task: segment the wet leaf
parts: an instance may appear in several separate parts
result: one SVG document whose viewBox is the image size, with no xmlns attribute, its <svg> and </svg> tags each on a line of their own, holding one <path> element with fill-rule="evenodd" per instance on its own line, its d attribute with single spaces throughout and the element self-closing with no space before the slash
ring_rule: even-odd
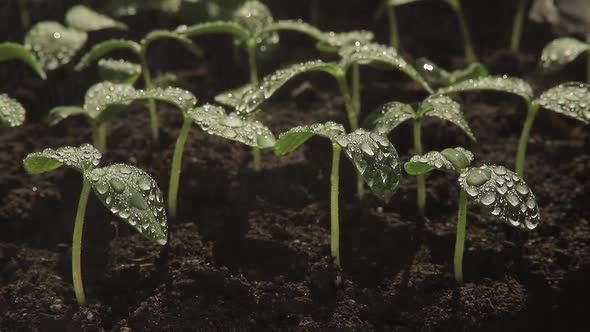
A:
<svg viewBox="0 0 590 332">
<path fill-rule="evenodd" d="M 55 149 L 48 148 L 43 151 L 29 154 L 23 162 L 25 170 L 30 174 L 38 174 L 47 172 L 58 168 L 64 165 L 68 166 L 82 173 L 87 170 L 90 170 L 99 165 L 101 157 L 100 152 L 90 144 L 84 144 L 79 147 L 66 146 Z"/>
<path fill-rule="evenodd" d="M 236 89 L 229 90 L 215 96 L 215 101 L 220 104 L 226 106 L 236 109 L 240 103 L 246 91 L 248 91 L 251 87 L 250 83 Z"/>
<path fill-rule="evenodd" d="M 247 30 L 237 23 L 224 21 L 216 21 L 212 22 L 207 22 L 194 25 L 190 26 L 181 26 L 176 29 L 176 32 L 188 37 L 196 36 L 205 34 L 222 33 L 229 34 L 234 36 L 242 40 L 246 40 L 251 37 L 248 30 Z"/>
<path fill-rule="evenodd" d="M 57 22 L 47 21 L 37 23 L 31 28 L 25 37 L 24 45 L 28 50 L 32 52 L 39 63 L 45 70 L 54 70 L 70 62 L 74 55 L 80 50 L 87 40 L 87 35 L 85 32 L 67 28 Z"/>
<path fill-rule="evenodd" d="M 300 126 L 293 128 L 286 132 L 279 135 L 279 137 L 275 145 L 275 154 L 280 156 L 288 154 L 295 150 L 313 136 L 320 136 L 333 141 L 338 137 L 345 134 L 345 130 L 343 126 L 334 122 L 329 121 L 324 124 L 317 123 L 312 125 Z"/>
<path fill-rule="evenodd" d="M 127 27 L 124 23 L 116 21 L 109 17 L 101 14 L 83 5 L 75 5 L 68 10 L 65 17 L 65 20 L 68 26 L 84 32 L 96 31 L 106 29 L 112 29 L 127 30 Z"/>
<path fill-rule="evenodd" d="M 540 220 L 540 216 L 539 209 L 534 194 L 525 181 L 516 174 L 502 166 L 486 165 L 484 166 L 472 168 L 461 174 L 458 181 L 460 186 L 467 194 L 471 202 L 483 207 L 491 212 L 491 213 L 502 221 L 512 226 L 519 227 L 526 230 L 531 230 L 537 227 Z"/>
<path fill-rule="evenodd" d="M 52 126 L 59 124 L 62 121 L 72 116 L 77 116 L 81 115 L 82 116 L 89 117 L 88 113 L 83 107 L 77 106 L 58 106 L 51 109 L 48 115 L 47 120 L 49 125 Z"/>
<path fill-rule="evenodd" d="M 8 42 L 0 43 L 0 62 L 14 60 L 18 60 L 30 66 L 41 78 L 45 79 L 46 75 L 38 62 L 37 62 L 32 53 L 29 52 L 23 45 L 16 43 Z"/>
<path fill-rule="evenodd" d="M 590 85 L 585 83 L 570 82 L 552 88 L 544 92 L 535 102 L 544 108 L 573 118 L 590 125 Z"/>
<path fill-rule="evenodd" d="M 136 95 L 136 91 L 131 85 L 125 84 L 120 84 L 108 82 L 102 82 L 94 85 L 86 92 L 84 105 L 83 107 L 87 113 L 89 118 L 99 122 L 103 122 L 108 121 L 129 104 Z"/>
<path fill-rule="evenodd" d="M 266 27 L 264 31 L 270 32 L 277 31 L 286 31 L 297 32 L 302 33 L 316 40 L 322 40 L 325 33 L 320 30 L 312 25 L 305 22 L 301 20 L 279 20 L 270 25 Z"/>
<path fill-rule="evenodd" d="M 166 14 L 175 14 L 179 12 L 183 0 L 111 0 L 106 7 L 108 12 L 113 14 L 115 16 L 133 16 L 142 11 L 151 10 L 156 10 Z"/>
<path fill-rule="evenodd" d="M 436 92 L 439 94 L 447 94 L 464 92 L 469 91 L 474 91 L 489 90 L 509 93 L 517 95 L 523 98 L 529 103 L 533 97 L 533 91 L 530 85 L 525 81 L 519 78 L 504 76 L 487 76 L 475 79 L 471 79 L 446 87 L 441 88 Z"/>
<path fill-rule="evenodd" d="M 16 100 L 12 98 L 5 94 L 0 94 L 0 125 L 3 127 L 14 127 L 22 125 L 24 123 L 26 112 L 23 106 Z"/>
<path fill-rule="evenodd" d="M 160 245 L 167 244 L 167 220 L 161 192 L 153 178 L 142 170 L 133 166 L 122 164 L 113 165 L 86 171 L 84 175 L 91 185 L 94 192 L 109 211 L 132 226 L 141 234 L 151 241 Z"/>
<path fill-rule="evenodd" d="M 469 65 L 467 68 L 453 71 L 450 72 L 440 67 L 433 62 L 425 58 L 420 58 L 415 61 L 415 68 L 427 82 L 430 86 L 438 88 L 439 87 L 445 87 L 451 85 L 470 79 L 474 79 L 488 75 L 487 69 L 481 64 L 476 62 Z"/>
<path fill-rule="evenodd" d="M 559 38 L 552 41 L 543 49 L 541 57 L 541 64 L 544 70 L 551 72 L 557 71 L 573 61 L 582 53 L 590 51 L 590 44 L 578 40 L 573 38 Z"/>
<path fill-rule="evenodd" d="M 437 117 L 450 122 L 454 124 L 465 132 L 472 141 L 476 141 L 475 136 L 466 120 L 463 112 L 462 112 L 460 104 L 451 99 L 450 97 L 442 95 L 432 95 L 422 102 L 417 113 L 424 116 Z"/>
<path fill-rule="evenodd" d="M 247 1 L 235 11 L 233 17 L 233 21 L 247 30 L 251 39 L 256 36 L 257 40 L 256 42 L 262 47 L 278 43 L 279 39 L 277 34 L 272 32 L 268 33 L 264 31 L 264 30 L 273 23 L 274 20 L 268 7 L 261 2 L 257 1 Z"/>
<path fill-rule="evenodd" d="M 136 99 L 152 99 L 171 104 L 175 106 L 179 109 L 184 113 L 185 113 L 196 105 L 197 100 L 193 94 L 188 91 L 179 88 L 173 87 L 168 87 L 163 89 L 161 88 L 157 88 L 146 90 L 139 90 L 133 98 Z"/>
<path fill-rule="evenodd" d="M 412 157 L 409 162 L 405 163 L 404 168 L 407 173 L 411 175 L 423 175 L 435 169 L 452 173 L 458 173 L 463 169 L 471 165 L 474 159 L 474 155 L 469 151 L 458 146 L 457 148 L 446 149 L 442 151 L 430 151 L 423 155 L 417 155 Z"/>
<path fill-rule="evenodd" d="M 92 47 L 82 58 L 75 68 L 78 71 L 82 70 L 98 59 L 107 54 L 113 51 L 118 50 L 125 49 L 129 50 L 138 55 L 141 53 L 141 45 L 133 41 L 120 39 L 112 39 L 97 44 Z"/>
<path fill-rule="evenodd" d="M 344 47 L 355 46 L 357 47 L 370 44 L 373 40 L 374 36 L 372 32 L 364 30 L 355 30 L 357 31 L 352 31 L 340 33 L 332 32 L 324 32 L 318 40 L 317 48 L 325 52 L 338 52 Z"/>
<path fill-rule="evenodd" d="M 398 102 L 390 102 L 380 107 L 377 111 L 370 114 L 364 124 L 365 127 L 373 128 L 373 131 L 383 135 L 387 135 L 394 129 L 404 122 L 415 118 L 415 114 L 414 110 L 410 105 Z"/>
<path fill-rule="evenodd" d="M 160 30 L 153 30 L 146 35 L 141 41 L 143 49 L 147 49 L 151 43 L 157 40 L 162 39 L 170 39 L 174 40 L 182 45 L 186 49 L 194 55 L 198 57 L 203 57 L 203 51 L 188 38 L 180 33 L 174 31 Z"/>
<path fill-rule="evenodd" d="M 203 130 L 209 134 L 240 142 L 253 147 L 263 148 L 272 148 L 276 141 L 272 131 L 258 121 L 250 121 L 239 116 L 235 113 L 227 114 L 223 107 L 207 104 L 201 107 L 195 108 L 188 111 L 188 115 L 192 121 L 198 125 Z"/>
<path fill-rule="evenodd" d="M 107 58 L 98 60 L 99 74 L 103 81 L 109 81 L 115 83 L 128 84 L 133 85 L 141 73 L 141 66 L 137 64 L 127 61 L 120 59 L 114 59 Z"/>
</svg>

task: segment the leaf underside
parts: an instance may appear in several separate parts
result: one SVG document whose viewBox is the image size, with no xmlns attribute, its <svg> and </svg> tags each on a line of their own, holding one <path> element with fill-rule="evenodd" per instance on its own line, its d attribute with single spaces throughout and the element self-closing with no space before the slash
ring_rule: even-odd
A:
<svg viewBox="0 0 590 332">
<path fill-rule="evenodd" d="M 30 66 L 41 78 L 45 79 L 46 75 L 39 63 L 36 60 L 32 53 L 27 50 L 23 45 L 16 43 L 8 42 L 0 43 L 0 62 L 5 61 L 14 60 L 18 60 Z"/>
<path fill-rule="evenodd" d="M 472 141 L 476 141 L 475 136 L 466 120 L 463 112 L 462 112 L 460 104 L 447 96 L 441 95 L 432 95 L 420 104 L 418 113 L 427 116 L 436 117 L 451 122 L 462 130 Z"/>
<path fill-rule="evenodd" d="M 573 38 L 559 38 L 549 43 L 543 50 L 541 57 L 541 64 L 543 69 L 548 72 L 554 72 L 559 70 L 576 59 L 581 54 L 590 50 L 590 44 L 578 40 Z"/>
<path fill-rule="evenodd" d="M 47 119 L 49 126 L 54 126 L 58 124 L 62 121 L 72 116 L 77 116 L 79 115 L 88 117 L 88 113 L 83 107 L 77 106 L 58 106 L 51 109 L 48 115 Z"/>
<path fill-rule="evenodd" d="M 544 108 L 573 118 L 590 125 L 590 84 L 571 82 L 569 83 L 565 83 L 545 91 L 535 102 Z"/>
<path fill-rule="evenodd" d="M 480 167 L 472 168 L 461 174 L 458 181 L 460 186 L 467 194 L 471 202 L 483 207 L 489 211 L 503 222 L 515 227 L 519 227 L 526 230 L 531 230 L 537 227 L 540 219 L 539 209 L 534 195 L 526 183 L 515 173 L 502 166 L 485 165 Z M 477 181 L 470 181 L 471 177 Z"/>
<path fill-rule="evenodd" d="M 82 70 L 98 59 L 107 54 L 113 51 L 118 50 L 124 49 L 132 51 L 134 54 L 139 55 L 141 51 L 141 45 L 133 41 L 121 39 L 112 39 L 97 44 L 92 47 L 81 59 L 77 65 L 75 66 L 75 70 L 79 71 Z"/>
<path fill-rule="evenodd" d="M 248 84 L 243 86 L 236 89 L 229 90 L 215 96 L 214 99 L 216 102 L 224 106 L 227 106 L 236 109 L 240 103 L 245 92 L 251 88 L 251 84 Z"/>
<path fill-rule="evenodd" d="M 120 59 L 114 59 L 106 58 L 98 60 L 99 74 L 101 79 L 105 81 L 109 81 L 115 83 L 128 84 L 132 85 L 136 80 L 141 73 L 141 66 L 137 64 L 127 61 Z"/>
<path fill-rule="evenodd" d="M 14 127 L 22 125 L 24 122 L 26 113 L 24 107 L 16 100 L 12 98 L 5 94 L 0 94 L 0 125 L 3 127 Z"/>
<path fill-rule="evenodd" d="M 58 168 L 64 165 L 68 166 L 82 173 L 99 165 L 101 157 L 100 152 L 90 144 L 84 144 L 79 147 L 66 146 L 55 149 L 48 148 L 43 151 L 29 154 L 23 162 L 25 170 L 30 174 L 38 174 L 47 172 Z"/>
<path fill-rule="evenodd" d="M 457 170 L 454 164 L 442 153 L 438 151 L 430 151 L 423 155 L 412 156 L 409 162 L 405 163 L 404 168 L 407 173 L 411 175 L 423 175 L 435 169 L 451 173 L 456 173 Z M 474 156 L 472 152 L 461 147 L 457 147 L 453 149 L 462 154 L 465 159 L 467 166 L 473 162 Z"/>
<path fill-rule="evenodd" d="M 471 91 L 491 90 L 493 91 L 504 92 L 517 95 L 529 102 L 533 97 L 533 91 L 530 85 L 525 81 L 519 78 L 504 76 L 487 76 L 474 79 L 466 80 L 450 86 L 441 88 L 436 92 L 439 94 L 447 94 Z"/>
<path fill-rule="evenodd" d="M 101 14 L 83 5 L 75 5 L 68 10 L 65 17 L 65 20 L 68 26 L 84 32 L 96 31 L 106 29 L 112 29 L 127 30 L 127 26 L 123 23 Z"/>
<path fill-rule="evenodd" d="M 67 28 L 57 22 L 47 21 L 36 23 L 25 36 L 24 46 L 32 52 L 40 65 L 46 70 L 54 70 L 70 62 L 74 55 L 80 50 L 87 40 L 87 35 L 85 32 Z"/>
<path fill-rule="evenodd" d="M 167 243 L 167 221 L 162 194 L 153 178 L 142 170 L 133 166 L 122 164 L 116 164 L 104 167 L 86 171 L 84 175 L 91 185 L 94 192 L 109 211 L 132 226 L 141 234 L 156 244 L 163 245 Z"/>
<path fill-rule="evenodd" d="M 175 31 L 161 30 L 153 30 L 146 35 L 141 41 L 141 43 L 146 50 L 151 43 L 157 40 L 162 39 L 171 39 L 179 43 L 187 50 L 194 55 L 198 57 L 202 57 L 204 53 L 203 50 L 196 45 L 187 37 L 180 33 Z"/>
<path fill-rule="evenodd" d="M 215 21 L 211 22 L 206 22 L 190 26 L 180 26 L 174 31 L 188 37 L 216 33 L 223 33 L 232 35 L 242 40 L 247 40 L 250 36 L 248 30 L 247 30 L 237 23 L 225 21 Z"/>
</svg>

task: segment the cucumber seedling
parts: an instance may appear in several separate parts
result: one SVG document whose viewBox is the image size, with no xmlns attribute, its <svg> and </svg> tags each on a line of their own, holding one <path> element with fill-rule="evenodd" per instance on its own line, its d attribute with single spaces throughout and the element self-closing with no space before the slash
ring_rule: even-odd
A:
<svg viewBox="0 0 590 332">
<path fill-rule="evenodd" d="M 476 91 L 489 90 L 509 93 L 522 97 L 526 103 L 528 109 L 527 116 L 520 137 L 516 158 L 516 169 L 518 175 L 524 177 L 525 158 L 527 146 L 533 124 L 538 111 L 540 107 L 565 115 L 588 124 L 590 123 L 590 85 L 582 83 L 578 83 L 572 82 L 559 85 L 544 92 L 537 99 L 533 99 L 533 91 L 529 84 L 522 79 L 505 76 L 488 76 L 475 79 L 472 79 L 439 89 L 437 93 L 443 94 L 456 93 L 468 91 Z"/>
<path fill-rule="evenodd" d="M 156 183 L 151 176 L 142 170 L 131 165 L 121 164 L 99 167 L 101 156 L 100 152 L 88 143 L 77 147 L 66 146 L 55 149 L 49 148 L 39 152 L 29 154 L 24 161 L 24 168 L 30 174 L 38 174 L 51 171 L 64 165 L 81 173 L 83 178 L 83 182 L 74 225 L 72 248 L 72 275 L 74 289 L 77 301 L 80 306 L 85 306 L 86 302 L 81 271 L 81 257 L 83 228 L 87 203 L 91 188 L 104 206 L 115 215 L 129 224 L 150 241 L 159 245 L 165 245 L 167 241 L 167 220 L 161 193 Z"/>
<path fill-rule="evenodd" d="M 553 73 L 560 70 L 583 54 L 586 54 L 587 72 L 587 81 L 590 82 L 590 43 L 584 42 L 574 38 L 565 37 L 556 39 L 551 42 L 543 49 L 541 57 L 541 66 L 544 71 L 548 73 Z"/>
<path fill-rule="evenodd" d="M 477 167 L 470 166 L 474 158 L 471 152 L 459 147 L 444 150 L 440 152 L 434 151 L 421 155 L 413 156 L 410 161 L 404 164 L 404 168 L 409 175 L 423 175 L 433 170 L 439 170 L 458 175 L 458 182 L 460 189 L 456 240 L 454 254 L 454 279 L 459 283 L 463 283 L 463 258 L 466 229 L 468 203 L 483 207 L 499 220 L 512 226 L 527 230 L 531 230 L 537 227 L 540 219 L 539 209 L 533 192 L 522 178 L 515 173 L 502 166 L 488 165 Z"/>
<path fill-rule="evenodd" d="M 127 50 L 133 53 L 139 58 L 141 65 L 141 72 L 146 90 L 154 87 L 148 65 L 148 51 L 149 47 L 153 42 L 164 39 L 168 39 L 175 40 L 190 52 L 198 57 L 202 56 L 202 50 L 194 44 L 191 40 L 176 32 L 163 30 L 154 30 L 146 35 L 139 43 L 130 40 L 118 39 L 112 39 L 97 44 L 85 54 L 75 68 L 77 71 L 81 71 L 95 61 L 101 58 L 105 55 L 116 50 Z M 148 104 L 150 116 L 150 124 L 152 139 L 157 142 L 159 136 L 159 128 L 155 102 L 153 99 L 149 99 Z"/>
<path fill-rule="evenodd" d="M 474 48 L 470 32 L 465 18 L 460 0 L 442 0 L 447 2 L 457 17 L 463 40 L 465 58 L 468 63 L 472 63 L 478 60 Z M 400 48 L 400 40 L 397 19 L 395 11 L 396 7 L 410 3 L 416 2 L 421 0 L 385 0 L 390 31 L 390 45 L 395 48 Z"/>
<path fill-rule="evenodd" d="M 472 141 L 477 141 L 473 133 L 466 120 L 459 104 L 447 96 L 441 95 L 432 95 L 427 98 L 415 109 L 410 105 L 397 102 L 391 102 L 384 105 L 376 112 L 370 115 L 367 119 L 367 126 L 374 127 L 373 131 L 386 136 L 394 129 L 403 123 L 409 120 L 413 121 L 414 154 L 421 155 L 423 151 L 421 130 L 422 126 L 422 121 L 424 117 L 435 117 L 449 122 L 460 128 Z M 423 175 L 418 175 L 417 180 L 417 197 L 418 209 L 421 215 L 424 215 L 426 199 L 425 179 Z"/>
<path fill-rule="evenodd" d="M 376 195 L 381 198 L 387 200 L 397 191 L 400 178 L 400 164 L 397 151 L 386 137 L 379 134 L 359 129 L 347 135 L 343 126 L 333 122 L 296 127 L 280 135 L 275 145 L 275 154 L 281 156 L 292 152 L 314 136 L 326 138 L 332 143 L 331 189 L 330 194 L 331 243 L 331 252 L 335 265 L 340 267 L 339 237 L 339 209 L 338 205 L 340 156 L 342 150 L 355 167 L 358 173 Z"/>
</svg>

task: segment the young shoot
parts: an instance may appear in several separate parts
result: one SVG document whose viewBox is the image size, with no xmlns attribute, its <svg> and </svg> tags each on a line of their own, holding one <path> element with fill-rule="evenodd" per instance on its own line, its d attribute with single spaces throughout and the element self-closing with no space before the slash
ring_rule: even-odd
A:
<svg viewBox="0 0 590 332">
<path fill-rule="evenodd" d="M 563 38 L 559 38 L 551 42 L 543 49 L 541 59 L 541 65 L 544 71 L 548 73 L 553 73 L 560 70 L 583 54 L 586 54 L 587 70 L 587 81 L 590 82 L 590 43 L 585 42 L 572 38 L 567 37 Z"/>
<path fill-rule="evenodd" d="M 499 220 L 512 226 L 527 230 L 531 230 L 537 227 L 540 219 L 540 215 L 534 194 L 522 178 L 503 166 L 487 165 L 472 168 L 473 154 L 469 151 L 459 147 L 439 151 L 434 151 L 412 157 L 410 161 L 403 166 L 409 175 L 423 175 L 433 170 L 438 170 L 458 175 L 458 182 L 460 189 L 456 239 L 454 255 L 454 276 L 457 283 L 463 283 L 463 258 L 467 219 L 467 211 L 468 203 L 483 207 Z"/>
<path fill-rule="evenodd" d="M 377 133 L 369 132 L 359 129 L 347 135 L 343 126 L 333 122 L 328 123 L 296 127 L 280 135 L 275 145 L 275 154 L 281 156 L 292 152 L 302 145 L 310 138 L 316 136 L 327 138 L 332 144 L 332 157 L 330 201 L 331 236 L 330 244 L 332 257 L 336 266 L 340 268 L 339 233 L 339 211 L 338 207 L 340 156 L 342 150 L 372 191 L 380 198 L 387 200 L 397 191 L 400 177 L 400 164 L 397 152 L 387 138 Z M 336 278 L 338 284 L 341 278 Z"/>
<path fill-rule="evenodd" d="M 527 105 L 528 110 L 527 115 L 520 137 L 516 158 L 516 170 L 518 175 L 524 177 L 525 158 L 527 146 L 533 124 L 539 108 L 544 108 L 567 116 L 578 120 L 588 124 L 590 123 L 590 85 L 582 83 L 578 83 L 572 82 L 559 85 L 544 92 L 537 99 L 533 99 L 533 91 L 529 84 L 520 79 L 503 76 L 490 76 L 464 81 L 451 86 L 439 89 L 438 93 L 445 94 L 469 91 L 486 90 L 500 91 L 513 94 L 522 97 Z"/>
<path fill-rule="evenodd" d="M 459 127 L 472 141 L 477 141 L 466 120 L 459 104 L 447 96 L 441 95 L 431 95 L 426 99 L 415 109 L 411 106 L 407 104 L 396 102 L 391 102 L 384 105 L 375 113 L 370 115 L 367 120 L 368 124 L 374 128 L 373 131 L 386 136 L 394 129 L 408 120 L 412 120 L 413 124 L 414 154 L 423 155 L 422 137 L 421 133 L 422 129 L 422 119 L 425 117 L 433 117 L 447 121 Z M 419 213 L 424 216 L 426 201 L 426 196 L 425 179 L 423 175 L 418 175 L 417 180 L 417 202 Z"/>
<path fill-rule="evenodd" d="M 29 154 L 24 161 L 24 168 L 30 174 L 39 174 L 51 171 L 64 165 L 81 173 L 83 179 L 81 192 L 74 224 L 72 247 L 72 275 L 74 290 L 78 304 L 82 307 L 86 305 L 81 266 L 81 259 L 83 228 L 87 203 L 91 188 L 104 206 L 115 215 L 132 226 L 137 231 L 149 240 L 158 245 L 165 245 L 167 241 L 167 220 L 161 193 L 156 183 L 149 174 L 138 168 L 124 164 L 116 164 L 99 168 L 101 153 L 88 143 L 78 147 L 62 147 L 55 149 L 46 149 L 41 152 Z"/>
<path fill-rule="evenodd" d="M 24 107 L 16 100 L 12 98 L 5 94 L 0 94 L 0 127 L 10 128 L 19 126 L 24 123 L 26 113 Z"/>
<path fill-rule="evenodd" d="M 465 18 L 460 0 L 442 0 L 447 2 L 457 17 L 459 23 L 459 27 L 463 38 L 465 59 L 470 64 L 478 60 L 474 48 L 470 32 Z M 388 18 L 390 30 L 390 42 L 392 47 L 396 48 L 400 48 L 400 43 L 397 19 L 395 13 L 395 7 L 419 1 L 421 0 L 385 0 L 388 13 Z"/>
<path fill-rule="evenodd" d="M 75 68 L 79 71 L 84 69 L 94 62 L 107 54 L 116 50 L 127 50 L 132 52 L 139 58 L 141 65 L 141 73 L 143 77 L 145 88 L 150 89 L 154 87 L 148 65 L 148 51 L 149 47 L 153 42 L 164 39 L 171 39 L 178 42 L 190 52 L 198 57 L 202 56 L 202 50 L 192 43 L 192 41 L 179 33 L 165 30 L 154 30 L 146 35 L 139 43 L 130 40 L 118 39 L 108 40 L 95 45 L 92 49 L 85 54 Z M 155 102 L 152 98 L 148 100 L 150 119 L 150 124 L 152 139 L 157 142 L 159 138 L 159 128 Z"/>
<path fill-rule="evenodd" d="M 526 10 L 527 0 L 517 0 L 517 6 L 513 26 L 511 37 L 511 50 L 515 53 L 519 52 L 521 39 L 522 39 L 522 35 L 524 23 L 524 18 Z"/>
</svg>

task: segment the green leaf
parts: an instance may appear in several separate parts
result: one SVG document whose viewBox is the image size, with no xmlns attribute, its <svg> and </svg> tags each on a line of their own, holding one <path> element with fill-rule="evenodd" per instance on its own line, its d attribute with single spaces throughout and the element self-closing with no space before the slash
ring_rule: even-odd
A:
<svg viewBox="0 0 590 332">
<path fill-rule="evenodd" d="M 30 174 L 38 174 L 47 172 L 58 168 L 64 165 L 68 166 L 82 173 L 87 170 L 90 170 L 99 165 L 101 157 L 100 152 L 90 144 L 84 144 L 79 147 L 66 146 L 55 149 L 48 148 L 43 151 L 29 154 L 23 162 L 25 170 Z"/>
<path fill-rule="evenodd" d="M 251 87 L 250 83 L 236 89 L 229 90 L 215 96 L 214 99 L 219 104 L 230 107 L 234 109 L 238 107 L 246 91 L 248 91 Z"/>
<path fill-rule="evenodd" d="M 90 183 L 94 192 L 109 211 L 132 226 L 141 234 L 151 241 L 160 245 L 165 245 L 167 241 L 167 221 L 161 192 L 153 178 L 142 170 L 133 166 L 122 164 L 116 164 L 105 167 L 98 168 L 84 172 L 84 176 Z"/>
<path fill-rule="evenodd" d="M 590 85 L 585 83 L 579 83 L 572 82 L 568 83 L 565 83 L 545 91 L 535 102 L 542 107 L 555 112 L 563 114 L 588 124 L 590 124 Z"/>
<path fill-rule="evenodd" d="M 396 102 L 390 102 L 380 107 L 377 111 L 372 113 L 368 116 L 364 126 L 374 128 L 373 131 L 382 135 L 388 135 L 391 131 L 404 122 L 415 118 L 415 113 L 413 108 L 407 104 Z"/>
<path fill-rule="evenodd" d="M 151 10 L 155 10 L 167 14 L 175 14 L 179 12 L 183 0 L 111 0 L 107 7 L 107 12 L 111 13 L 115 16 L 133 16 L 142 11 Z"/>
<path fill-rule="evenodd" d="M 195 45 L 190 39 L 183 35 L 179 33 L 174 31 L 160 30 L 154 30 L 150 32 L 142 39 L 141 43 L 144 49 L 147 49 L 151 43 L 159 39 L 171 39 L 176 41 L 182 45 L 186 49 L 194 55 L 198 57 L 202 57 L 203 53 L 202 49 Z"/>
<path fill-rule="evenodd" d="M 394 48 L 378 44 L 369 44 L 358 46 L 355 45 L 342 48 L 339 53 L 342 58 L 340 65 L 345 68 L 346 68 L 355 63 L 364 65 L 379 64 L 391 66 L 403 72 L 423 87 L 427 92 L 432 93 L 432 90 L 426 82 L 416 70 L 402 58 Z"/>
<path fill-rule="evenodd" d="M 286 31 L 297 32 L 302 33 L 316 40 L 321 40 L 325 38 L 325 33 L 320 30 L 312 25 L 305 22 L 301 20 L 279 20 L 265 28 L 264 32 L 282 31 Z"/>
<path fill-rule="evenodd" d="M 519 227 L 526 230 L 531 230 L 537 227 L 540 220 L 540 215 L 538 206 L 534 195 L 526 182 L 515 173 L 502 166 L 486 165 L 484 166 L 472 168 L 461 174 L 459 178 L 459 185 L 467 194 L 471 202 L 483 207 L 488 210 L 502 221 L 507 223 L 512 226 Z"/>
<path fill-rule="evenodd" d="M 83 5 L 75 5 L 68 10 L 65 17 L 65 20 L 68 26 L 84 32 L 96 31 L 106 29 L 112 29 L 127 30 L 127 26 L 123 23 L 101 14 Z"/>
<path fill-rule="evenodd" d="M 265 77 L 259 86 L 249 88 L 245 91 L 241 101 L 235 111 L 242 116 L 254 112 L 262 103 L 268 99 L 281 87 L 296 76 L 306 73 L 319 71 L 328 73 L 333 76 L 342 75 L 341 70 L 335 63 L 328 63 L 318 60 L 296 64 L 283 69 L 280 69 L 273 73 Z"/>
<path fill-rule="evenodd" d="M 409 162 L 405 163 L 404 168 L 407 173 L 411 175 L 423 175 L 435 169 L 447 172 L 456 173 L 469 166 L 474 161 L 474 155 L 469 151 L 460 147 L 452 149 L 447 149 L 440 152 L 436 151 L 427 152 L 426 154 L 413 156 Z"/>
<path fill-rule="evenodd" d="M 279 156 L 288 154 L 295 150 L 303 144 L 309 139 L 314 136 L 320 136 L 328 139 L 334 142 L 337 136 L 345 135 L 345 130 L 343 126 L 334 122 L 329 121 L 324 124 L 315 123 L 315 124 L 295 127 L 286 132 L 280 134 L 278 139 L 275 144 L 275 154 Z"/>
<path fill-rule="evenodd" d="M 190 26 L 179 26 L 175 31 L 183 35 L 184 36 L 189 37 L 206 34 L 221 33 L 229 34 L 234 36 L 244 41 L 250 38 L 249 31 L 244 28 L 240 25 L 236 23 L 232 22 L 220 21 L 216 21 L 212 22 L 207 22 Z"/>
<path fill-rule="evenodd" d="M 5 94 L 0 94 L 0 125 L 3 127 L 14 127 L 22 125 L 24 123 L 25 117 L 26 112 L 22 105 L 16 100 L 12 98 Z"/>
<path fill-rule="evenodd" d="M 111 52 L 115 50 L 127 49 L 138 55 L 141 53 L 141 45 L 133 41 L 120 39 L 111 39 L 113 40 L 108 40 L 95 45 L 85 54 L 75 68 L 78 71 L 82 70 L 88 66 L 93 62 L 100 58 L 106 54 Z"/>
<path fill-rule="evenodd" d="M 137 64 L 120 59 L 112 59 L 108 58 L 106 59 L 100 59 L 98 62 L 99 71 L 99 75 L 103 81 L 109 81 L 115 83 L 117 83 L 133 85 L 141 73 L 141 66 Z"/>
<path fill-rule="evenodd" d="M 38 62 L 37 62 L 32 53 L 29 52 L 23 45 L 16 43 L 8 42 L 0 43 L 0 61 L 18 60 L 30 66 L 41 78 L 46 79 L 46 75 Z"/>
<path fill-rule="evenodd" d="M 398 6 L 406 4 L 416 2 L 421 0 L 387 0 L 387 4 L 390 6 Z"/>
<path fill-rule="evenodd" d="M 85 32 L 67 28 L 57 22 L 47 21 L 37 23 L 31 28 L 25 37 L 24 45 L 28 50 L 32 52 L 43 69 L 48 70 L 54 70 L 70 62 L 73 56 L 80 50 L 87 40 L 87 35 Z"/>
<path fill-rule="evenodd" d="M 544 70 L 550 72 L 558 71 L 559 70 L 576 59 L 581 54 L 590 51 L 590 44 L 578 40 L 573 38 L 569 38 L 559 38 L 551 42 L 543 49 L 541 57 L 541 64 Z"/>
<path fill-rule="evenodd" d="M 376 195 L 383 199 L 389 199 L 397 191 L 401 175 L 399 157 L 396 150 L 387 138 L 379 134 L 359 129 L 352 133 L 338 136 L 334 139 L 343 149 L 346 156 L 350 159 L 357 170 L 367 184 Z"/>
<path fill-rule="evenodd" d="M 371 43 L 374 39 L 374 35 L 372 32 L 364 30 L 359 30 L 357 31 L 352 31 L 340 33 L 332 32 L 327 32 L 323 33 L 317 45 L 316 45 L 319 50 L 326 52 L 337 52 L 344 47 L 355 46 L 367 45 Z"/>
<path fill-rule="evenodd" d="M 156 88 L 145 90 L 139 90 L 133 99 L 152 99 L 171 104 L 176 107 L 184 113 L 185 113 L 196 105 L 197 100 L 194 95 L 190 92 L 179 88 L 173 87 L 168 87 L 163 89 L 161 88 Z"/>
<path fill-rule="evenodd" d="M 420 58 L 415 61 L 415 68 L 427 82 L 431 87 L 445 87 L 451 85 L 470 79 L 474 79 L 488 75 L 487 69 L 481 64 L 476 62 L 469 65 L 467 68 L 450 72 L 447 71 L 428 59 L 424 58 Z"/>
<path fill-rule="evenodd" d="M 188 115 L 192 121 L 209 134 L 240 142 L 249 146 L 261 148 L 272 148 L 276 140 L 272 132 L 268 128 L 257 121 L 250 121 L 239 116 L 235 113 L 227 114 L 223 107 L 207 104 L 201 107 L 195 108 L 188 111 Z"/>
<path fill-rule="evenodd" d="M 171 72 L 161 72 L 163 73 L 158 73 L 153 77 L 152 82 L 152 86 L 156 88 L 160 88 L 175 87 L 180 88 L 185 90 L 189 90 L 192 88 L 192 84 L 190 82 L 176 74 Z"/>
<path fill-rule="evenodd" d="M 504 76 L 488 76 L 475 79 L 471 79 L 446 87 L 441 88 L 437 92 L 437 94 L 447 94 L 464 92 L 469 91 L 474 91 L 489 90 L 509 93 L 517 95 L 530 102 L 533 97 L 533 91 L 530 85 L 525 81 L 519 78 Z"/>
<path fill-rule="evenodd" d="M 67 118 L 80 115 L 84 116 L 89 117 L 88 113 L 83 107 L 77 106 L 58 106 L 51 109 L 48 115 L 47 121 L 50 126 L 56 125 Z"/>
<path fill-rule="evenodd" d="M 85 97 L 84 108 L 89 118 L 99 122 L 105 122 L 110 120 L 135 98 L 138 92 L 130 85 L 126 84 L 120 84 L 109 82 L 101 82 L 92 86 L 86 93 Z"/>
<path fill-rule="evenodd" d="M 258 1 L 251 0 L 246 2 L 234 12 L 233 19 L 234 22 L 243 27 L 248 31 L 250 36 L 256 36 L 272 24 L 274 20 L 270 11 L 266 5 Z"/>
<path fill-rule="evenodd" d="M 464 131 L 472 141 L 477 141 L 461 109 L 461 105 L 450 98 L 450 97 L 442 95 L 431 95 L 421 103 L 418 112 L 418 114 L 426 116 L 437 117 L 450 122 L 454 124 Z"/>
</svg>

